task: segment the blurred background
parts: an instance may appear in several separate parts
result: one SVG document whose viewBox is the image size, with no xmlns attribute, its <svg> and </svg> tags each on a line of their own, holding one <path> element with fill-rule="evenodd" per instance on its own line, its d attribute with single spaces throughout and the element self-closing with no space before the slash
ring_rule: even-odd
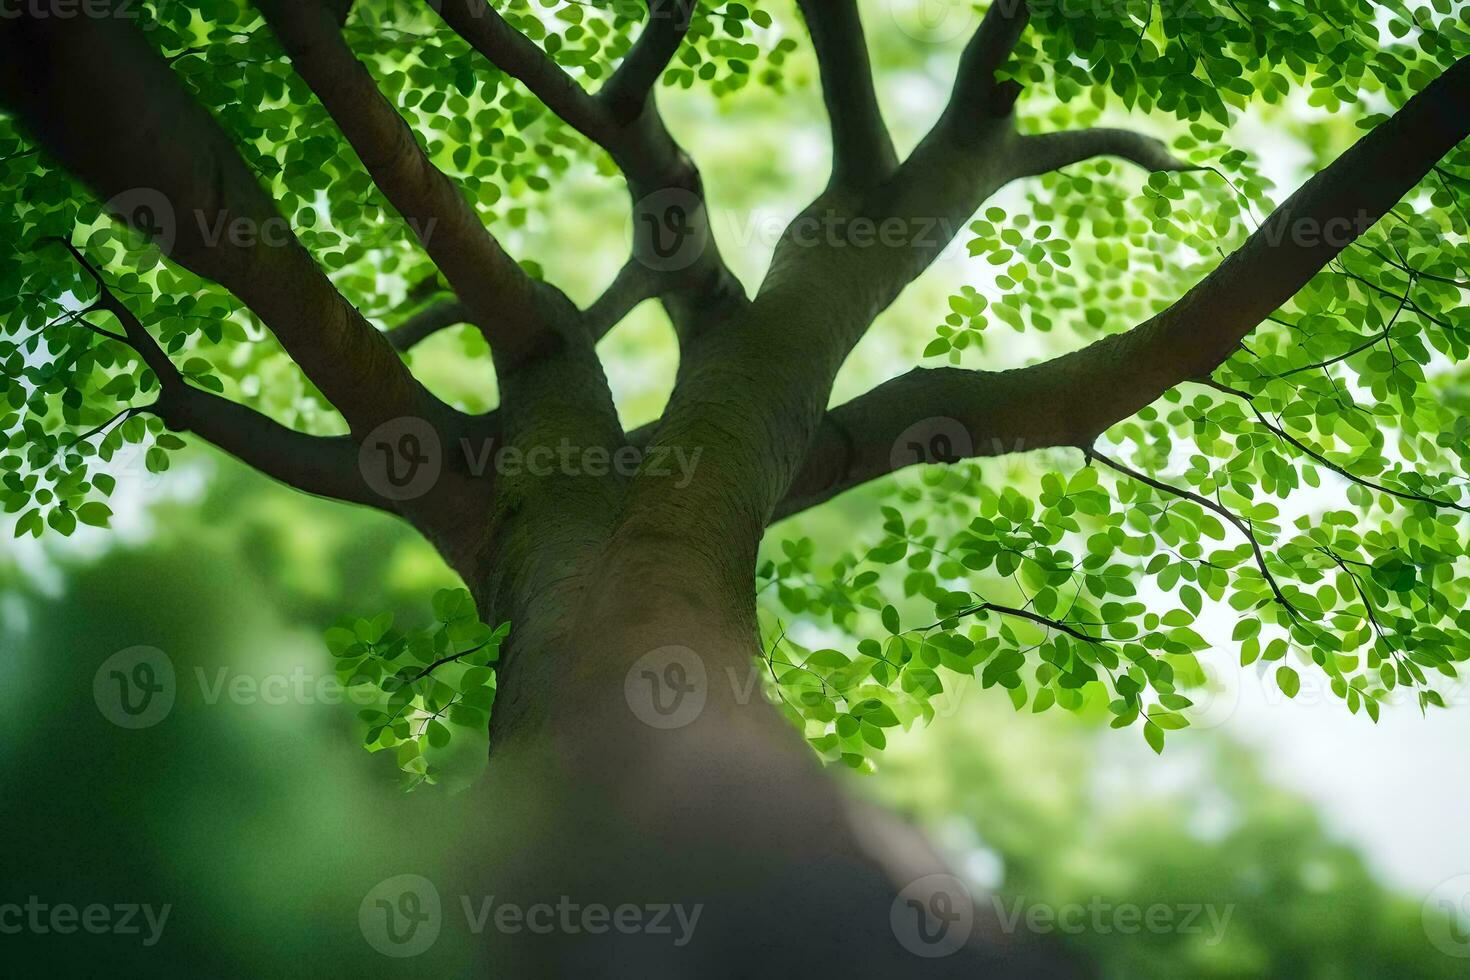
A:
<svg viewBox="0 0 1470 980">
<path fill-rule="evenodd" d="M 115 529 L 82 529 L 74 538 L 15 541 L 0 527 L 0 818 L 7 833 L 0 904 L 150 905 L 158 928 L 138 912 L 137 935 L 9 931 L 0 913 L 0 954 L 65 972 L 283 974 L 460 975 L 473 942 L 451 887 L 441 887 L 447 924 L 430 950 L 408 962 L 382 957 L 359 929 L 359 909 L 378 882 L 405 873 L 447 883 L 496 807 L 474 788 L 485 745 L 459 741 L 445 784 L 405 794 L 392 759 L 362 751 L 355 705 L 342 697 L 320 634 L 340 616 L 394 610 L 401 625 L 427 622 L 433 590 L 459 584 L 425 544 L 387 518 L 295 494 L 202 447 L 160 476 L 138 459 L 119 457 Z M 1234 664 L 1225 648 L 1195 723 L 1156 758 L 1135 736 L 1063 712 L 1017 713 L 1001 690 L 963 683 L 946 691 L 935 722 L 892 739 L 874 774 L 841 773 L 853 790 L 919 822 L 1012 928 L 1054 936 L 1115 977 L 1456 977 L 1470 967 L 1470 785 L 1463 760 L 1470 719 L 1462 692 L 1426 718 L 1413 703 L 1392 704 L 1375 727 L 1308 679 L 1293 701 Z M 722 249 L 753 286 L 783 224 L 816 192 L 826 165 L 826 128 L 803 50 L 782 93 L 751 90 L 717 103 L 697 91 L 666 96 L 672 127 L 702 163 Z M 559 176 L 556 190 L 501 236 L 579 301 L 591 300 L 626 255 L 624 192 L 588 167 Z M 872 3 L 880 85 L 900 146 L 912 146 L 940 106 L 963 35 L 935 19 L 919 44 L 912 10 Z M 838 400 L 915 365 L 960 284 L 986 291 L 994 274 L 959 247 L 882 319 L 843 374 Z M 1291 99 L 1237 126 L 1240 141 L 1283 194 L 1350 138 L 1350 125 Z M 646 304 L 603 346 L 628 428 L 655 417 L 672 382 L 675 350 L 660 311 Z M 106 696 L 109 659 L 124 652 L 172 673 L 173 704 L 143 728 L 122 727 Z M 467 330 L 439 335 L 413 352 L 412 365 L 436 391 L 494 393 L 484 346 Z M 774 530 L 766 543 L 808 535 L 820 555 L 876 528 L 879 488 L 863 489 Z M 1064 331 L 1037 337 L 1007 331 L 966 354 L 969 365 L 1005 367 L 1075 343 Z M 988 479 L 1031 493 L 1043 470 L 1020 459 L 985 464 Z"/>
</svg>

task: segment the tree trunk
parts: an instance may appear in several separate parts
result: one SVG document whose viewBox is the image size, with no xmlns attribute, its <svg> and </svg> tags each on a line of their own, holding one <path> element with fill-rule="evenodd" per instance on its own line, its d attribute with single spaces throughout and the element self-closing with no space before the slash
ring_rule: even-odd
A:
<svg viewBox="0 0 1470 980">
<path fill-rule="evenodd" d="M 921 836 L 891 817 L 850 801 L 797 732 L 763 696 L 750 589 L 743 600 L 715 604 L 658 583 L 695 579 L 693 571 L 672 566 L 675 551 L 655 566 L 619 560 L 601 564 L 578 603 L 558 619 L 522 621 L 502 663 L 485 797 L 498 846 L 487 869 L 465 891 L 520 906 L 568 904 L 572 923 L 539 935 L 524 927 L 505 932 L 488 921 L 481 933 L 487 964 L 497 975 L 742 976 L 758 975 L 933 976 L 1070 976 L 1080 972 L 1052 951 L 1027 950 L 1002 932 L 988 902 L 971 903 Z M 590 932 L 574 909 L 675 906 L 658 927 L 645 915 L 646 930 Z M 543 610 L 567 596 L 541 596 Z M 920 922 L 923 905 L 938 911 Z"/>
</svg>

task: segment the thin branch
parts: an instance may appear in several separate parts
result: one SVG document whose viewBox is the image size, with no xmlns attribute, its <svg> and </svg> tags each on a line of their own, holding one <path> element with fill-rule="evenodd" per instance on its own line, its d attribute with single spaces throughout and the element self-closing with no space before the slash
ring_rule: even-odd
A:
<svg viewBox="0 0 1470 980">
<path fill-rule="evenodd" d="M 597 98 L 608 110 L 617 126 L 626 126 L 641 115 L 655 86 L 680 46 L 690 27 L 697 0 L 648 0 L 648 22 L 622 62 L 599 92 Z"/>
<path fill-rule="evenodd" d="M 189 384 L 130 308 L 117 296 L 100 272 L 73 243 L 63 238 L 44 239 L 62 244 L 99 290 L 94 306 L 111 313 L 123 324 L 125 336 L 109 335 L 131 347 L 160 380 L 160 397 L 151 405 L 130 407 L 72 442 L 74 446 L 125 417 L 145 411 L 158 416 L 172 430 L 193 432 L 266 475 L 296 489 L 337 500 L 390 510 L 390 503 L 372 491 L 361 474 L 358 445 L 349 437 L 317 437 L 291 430 L 249 408 Z"/>
<path fill-rule="evenodd" d="M 123 326 L 125 334 L 121 336 L 92 327 L 103 335 L 122 342 L 133 348 L 157 377 L 161 385 L 167 386 L 182 382 L 182 376 L 130 309 L 119 299 L 98 270 L 70 240 L 57 236 L 40 239 L 62 245 L 95 285 L 99 291 L 93 307 L 113 314 Z"/>
<path fill-rule="evenodd" d="M 1470 507 L 1451 501 L 1386 486 L 1354 474 L 1301 441 L 1281 427 L 1269 421 L 1255 404 L 1251 393 L 1223 384 L 1212 379 L 1198 379 L 1197 383 L 1225 394 L 1240 398 L 1245 401 L 1261 425 L 1280 439 L 1320 464 L 1352 482 L 1367 488 L 1405 500 L 1426 503 L 1438 508 L 1452 509 L 1465 513 L 1470 513 Z"/>
<path fill-rule="evenodd" d="M 1020 137 L 1012 158 L 1017 176 L 1023 177 L 1043 174 L 1085 160 L 1100 156 L 1112 156 L 1127 160 L 1150 172 L 1177 172 L 1204 169 L 1175 158 L 1162 141 L 1130 130 L 1107 128 L 1091 128 Z"/>
<path fill-rule="evenodd" d="M 616 127 L 612 116 L 533 41 L 511 25 L 485 0 L 428 0 L 430 4 L 454 31 L 497 68 L 524 84 L 551 111 L 596 144 L 606 146 L 613 137 Z"/>
<path fill-rule="evenodd" d="M 820 73 L 822 90 L 832 130 L 833 184 L 869 186 L 888 177 L 897 167 L 898 159 L 879 106 L 865 36 L 856 0 L 799 0 L 799 6 L 812 38 Z"/>
<path fill-rule="evenodd" d="M 596 301 L 583 311 L 583 318 L 594 341 L 600 340 L 637 306 L 646 300 L 656 296 L 659 284 L 658 278 L 650 269 L 635 261 L 629 261 L 619 271 L 613 281 Z"/>
<path fill-rule="evenodd" d="M 1189 500 L 1225 519 L 1248 539 L 1256 565 L 1272 592 L 1275 599 L 1295 622 L 1306 623 L 1301 613 L 1285 596 L 1273 574 L 1267 566 L 1264 552 L 1251 526 L 1232 511 L 1215 501 L 1186 489 L 1171 485 L 1144 474 L 1091 449 L 1088 453 L 1088 458 L 1100 462 L 1119 473 L 1158 491 Z"/>
<path fill-rule="evenodd" d="M 956 613 L 957 617 L 969 615 L 982 611 L 991 611 L 1028 620 L 1048 628 L 1057 630 L 1078 639 L 1091 644 L 1106 644 L 1105 640 L 1082 631 L 1062 621 L 1054 620 L 1028 610 L 1005 606 L 989 602 L 985 602 Z"/>
<path fill-rule="evenodd" d="M 358 434 L 398 416 L 449 411 L 419 385 L 388 343 L 341 294 L 306 251 L 225 132 L 195 100 L 133 24 L 120 17 L 54 18 L 29 13 L 0 20 L 0 100 L 48 153 L 135 226 L 150 214 L 163 227 L 147 229 L 173 262 L 232 291 L 274 334 L 294 361 Z M 258 232 L 246 238 L 217 231 L 240 225 Z"/>
<path fill-rule="evenodd" d="M 538 286 L 490 234 L 459 188 L 432 163 L 414 133 L 347 45 L 332 14 L 319 0 L 259 0 L 258 5 L 298 71 L 337 123 L 377 185 L 404 218 L 487 337 L 502 368 L 522 362 L 544 351 L 558 326 Z"/>
<path fill-rule="evenodd" d="M 395 350 L 406 352 L 430 336 L 444 329 L 470 322 L 470 313 L 463 303 L 456 298 L 433 303 L 411 316 L 402 323 L 385 333 Z"/>
</svg>

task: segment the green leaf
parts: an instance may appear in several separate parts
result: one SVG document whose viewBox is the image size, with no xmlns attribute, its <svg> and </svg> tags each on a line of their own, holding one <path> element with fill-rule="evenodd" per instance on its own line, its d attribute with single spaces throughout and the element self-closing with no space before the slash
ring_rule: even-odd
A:
<svg viewBox="0 0 1470 980">
<path fill-rule="evenodd" d="M 1300 676 L 1291 666 L 1283 665 L 1276 670 L 1276 682 L 1281 691 L 1289 698 L 1294 698 L 1300 689 Z"/>
</svg>

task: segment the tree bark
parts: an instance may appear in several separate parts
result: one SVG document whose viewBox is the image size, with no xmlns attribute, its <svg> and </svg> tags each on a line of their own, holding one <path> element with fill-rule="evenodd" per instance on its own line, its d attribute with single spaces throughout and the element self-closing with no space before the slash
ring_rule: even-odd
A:
<svg viewBox="0 0 1470 980">
<path fill-rule="evenodd" d="M 666 977 L 828 975 L 859 977 L 932 976 L 1079 977 L 1084 971 L 1059 952 L 1005 933 L 991 903 L 980 899 L 942 941 L 964 940 L 944 956 L 916 955 L 904 917 L 916 916 L 904 887 L 950 871 L 921 836 L 892 817 L 855 803 L 817 760 L 798 733 L 762 696 L 758 644 L 741 611 L 717 602 L 695 604 L 642 584 L 634 561 L 613 559 L 617 567 L 599 567 L 575 612 L 552 634 L 543 618 L 516 634 L 514 662 L 550 668 L 534 685 L 506 669 L 499 697 L 520 701 L 513 726 L 496 725 L 490 772 L 480 791 L 502 847 L 465 890 L 525 906 L 566 900 L 584 907 L 665 904 L 700 910 L 687 942 L 675 946 L 678 933 L 589 934 L 558 929 L 547 935 L 484 931 L 486 963 L 514 975 L 607 975 Z M 552 643 L 556 649 L 526 650 L 527 642 Z"/>
</svg>

